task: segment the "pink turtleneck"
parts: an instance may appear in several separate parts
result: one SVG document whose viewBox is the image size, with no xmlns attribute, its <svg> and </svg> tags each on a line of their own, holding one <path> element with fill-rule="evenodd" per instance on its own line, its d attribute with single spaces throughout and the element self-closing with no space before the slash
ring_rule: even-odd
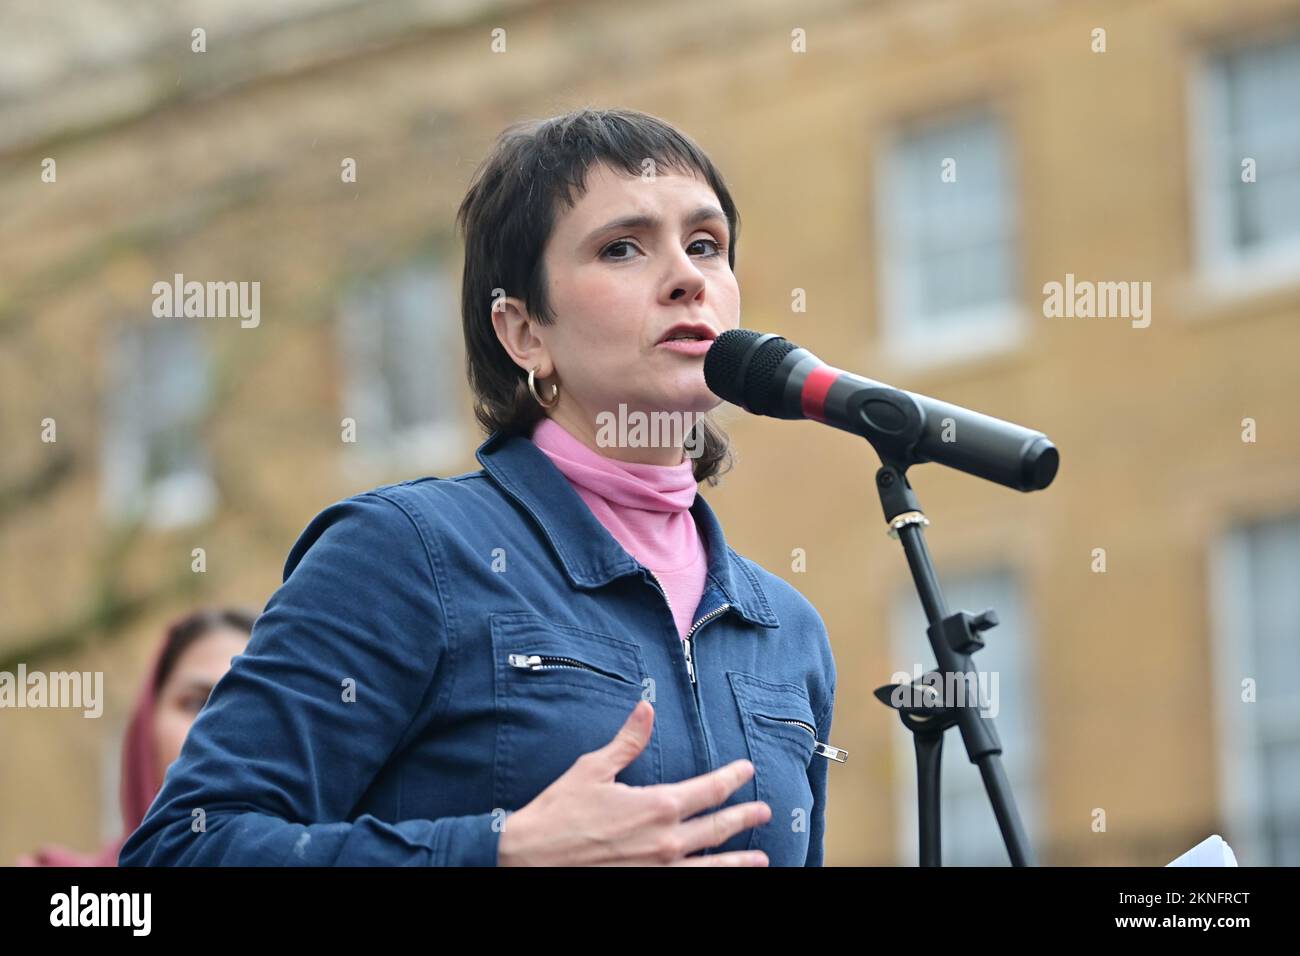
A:
<svg viewBox="0 0 1300 956">
<path fill-rule="evenodd" d="M 539 422 L 531 436 L 534 443 L 562 472 L 602 524 L 633 558 L 655 573 L 665 589 L 679 636 L 684 639 L 702 596 L 707 572 L 707 553 L 690 510 L 698 490 L 689 458 L 674 466 L 628 463 L 601 455 L 549 417 Z"/>
</svg>

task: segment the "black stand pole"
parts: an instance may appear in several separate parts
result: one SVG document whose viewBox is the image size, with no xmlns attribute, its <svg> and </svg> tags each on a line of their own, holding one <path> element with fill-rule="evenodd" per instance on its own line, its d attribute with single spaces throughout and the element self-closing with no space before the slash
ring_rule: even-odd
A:
<svg viewBox="0 0 1300 956">
<path fill-rule="evenodd" d="M 897 710 L 905 727 L 913 733 L 917 762 L 919 845 L 919 861 L 922 866 L 941 866 L 940 829 L 940 779 L 943 733 L 955 723 L 959 728 L 971 762 L 978 765 L 1013 866 L 1034 865 L 1034 858 L 1000 760 L 1002 749 L 991 717 L 983 713 L 977 693 L 944 693 L 945 689 L 962 688 L 978 684 L 966 678 L 976 676 L 970 655 L 985 645 L 979 633 L 998 624 L 992 609 L 975 616 L 964 612 L 948 613 L 924 537 L 923 527 L 928 524 L 903 469 L 887 463 L 876 473 L 876 483 L 890 532 L 901 541 L 928 623 L 927 633 L 939 667 L 910 685 L 889 685 L 876 689 L 878 699 Z"/>
</svg>

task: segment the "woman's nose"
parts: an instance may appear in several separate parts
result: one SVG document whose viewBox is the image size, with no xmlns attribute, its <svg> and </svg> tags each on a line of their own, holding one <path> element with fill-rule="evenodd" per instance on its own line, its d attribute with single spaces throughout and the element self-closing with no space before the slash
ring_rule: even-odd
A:
<svg viewBox="0 0 1300 956">
<path fill-rule="evenodd" d="M 705 278 L 703 274 L 685 255 L 682 260 L 673 271 L 667 286 L 670 290 L 669 299 L 675 301 L 683 297 L 693 298 L 699 295 L 705 284 Z"/>
</svg>

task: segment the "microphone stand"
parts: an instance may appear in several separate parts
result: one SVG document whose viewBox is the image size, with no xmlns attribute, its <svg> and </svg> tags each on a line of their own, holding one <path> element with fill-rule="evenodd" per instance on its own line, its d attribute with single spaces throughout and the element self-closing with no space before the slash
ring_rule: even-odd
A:
<svg viewBox="0 0 1300 956">
<path fill-rule="evenodd" d="M 999 623 L 992 609 L 975 616 L 963 611 L 949 614 L 922 530 L 929 523 L 905 474 L 909 465 L 926 460 L 915 455 L 925 413 L 910 396 L 900 390 L 882 387 L 868 390 L 858 410 L 869 440 L 881 458 L 882 466 L 876 473 L 876 485 L 890 534 L 900 540 L 928 623 L 927 634 L 939 667 L 911 684 L 892 684 L 875 689 L 876 698 L 897 711 L 904 726 L 913 734 L 917 768 L 920 866 L 941 866 L 940 775 L 944 731 L 956 724 L 972 763 L 977 763 L 1013 867 L 1036 865 L 1001 760 L 1002 747 L 991 717 L 984 713 L 977 694 L 957 694 L 958 700 L 949 700 L 934 688 L 951 688 L 975 673 L 971 656 L 985 645 L 981 633 Z"/>
</svg>

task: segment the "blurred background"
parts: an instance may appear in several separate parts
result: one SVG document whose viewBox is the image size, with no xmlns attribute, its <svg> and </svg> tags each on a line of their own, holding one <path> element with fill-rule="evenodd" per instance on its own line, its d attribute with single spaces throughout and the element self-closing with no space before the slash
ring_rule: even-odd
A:
<svg viewBox="0 0 1300 956">
<path fill-rule="evenodd" d="M 941 579 L 953 607 L 1000 613 L 977 664 L 997 673 L 1004 763 L 1041 863 L 1162 865 L 1211 833 L 1222 833 L 1243 865 L 1300 864 L 1300 2 L 1290 0 L 866 0 L 627 3 L 434 0 L 5 0 L 0 18 L 0 670 L 104 672 L 104 716 L 73 710 L 0 708 L 0 864 L 45 842 L 92 850 L 120 831 L 119 759 L 126 722 L 166 623 L 198 605 L 265 605 L 298 532 L 328 503 L 381 483 L 478 469 L 457 308 L 462 255 L 452 218 L 475 166 L 507 123 L 587 106 L 636 108 L 664 118 L 700 142 L 725 174 L 743 218 L 736 251 L 744 326 L 781 333 L 839 367 L 1045 431 L 1062 450 L 1061 474 L 1048 490 L 1025 496 L 930 464 L 912 470 Z M 738 466 L 706 494 L 736 549 L 793 583 L 819 608 L 829 628 L 840 673 L 832 742 L 852 755 L 830 770 L 827 865 L 913 863 L 916 832 L 911 738 L 871 690 L 933 662 L 899 544 L 886 536 L 871 478 L 878 462 L 865 441 L 812 423 L 753 418 L 725 406 Z M 943 772 L 945 863 L 1006 863 L 979 775 L 950 733 Z M 154 282 L 260 281 L 260 321 L 154 318 Z M 1144 318 L 1048 316 L 1046 285 L 1070 282 L 1150 283 Z"/>
</svg>

